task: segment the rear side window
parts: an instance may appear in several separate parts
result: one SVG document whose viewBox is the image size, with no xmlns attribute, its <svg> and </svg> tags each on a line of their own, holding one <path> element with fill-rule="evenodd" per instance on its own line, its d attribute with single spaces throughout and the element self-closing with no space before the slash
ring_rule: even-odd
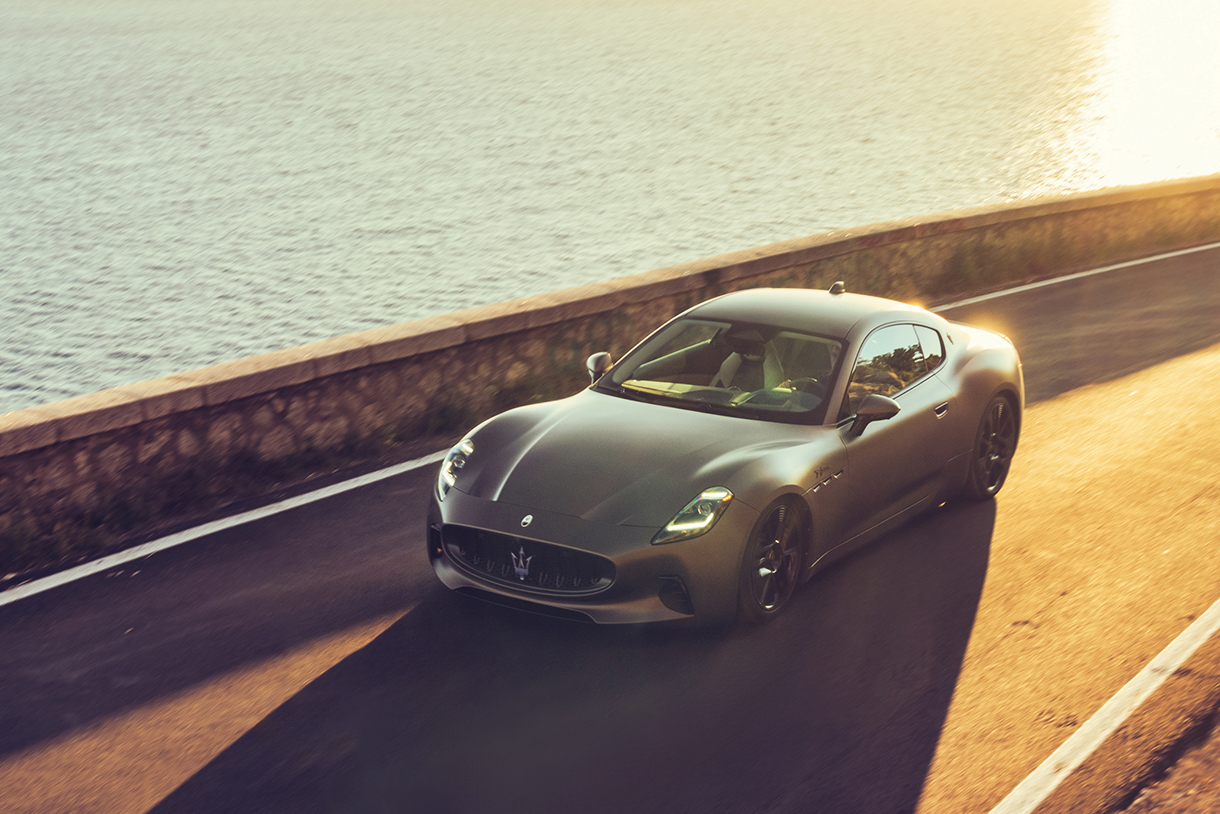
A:
<svg viewBox="0 0 1220 814">
<path fill-rule="evenodd" d="M 945 355 L 943 340 L 939 332 L 926 326 L 916 325 L 915 330 L 918 337 L 928 372 L 933 372 L 943 363 Z"/>
</svg>

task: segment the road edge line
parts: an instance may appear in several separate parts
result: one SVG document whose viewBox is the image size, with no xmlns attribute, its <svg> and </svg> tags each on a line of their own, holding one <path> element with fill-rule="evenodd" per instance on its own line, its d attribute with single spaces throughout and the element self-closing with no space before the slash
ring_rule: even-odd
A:
<svg viewBox="0 0 1220 814">
<path fill-rule="evenodd" d="M 1142 264 L 1213 249 L 1220 248 L 1220 242 L 1216 242 L 1115 264 L 1095 269 L 1091 269 L 1062 276 L 1034 282 L 938 306 L 928 309 L 935 313 L 954 308 L 966 306 L 1013 294 L 1096 275 L 1132 267 Z"/>
<path fill-rule="evenodd" d="M 1031 814 L 1086 760 L 1205 643 L 1220 630 L 1220 600 L 1217 600 L 1112 697 L 1000 802 L 989 814 Z"/>
<path fill-rule="evenodd" d="M 437 452 L 309 492 L 162 537 L 5 590 L 0 593 L 0 607 L 74 581 L 194 540 L 221 531 L 281 513 L 441 461 L 447 453 Z"/>
</svg>

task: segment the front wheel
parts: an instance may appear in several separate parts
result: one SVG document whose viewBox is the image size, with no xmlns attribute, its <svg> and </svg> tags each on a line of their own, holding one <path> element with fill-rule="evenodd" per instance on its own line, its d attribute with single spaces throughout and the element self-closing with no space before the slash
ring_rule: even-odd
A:
<svg viewBox="0 0 1220 814">
<path fill-rule="evenodd" d="M 995 396 L 989 404 L 981 419 L 971 457 L 970 468 L 965 491 L 968 496 L 977 500 L 984 500 L 995 496 L 1001 489 L 1008 473 L 1017 442 L 1017 422 L 1015 412 L 1009 400 L 1002 396 Z"/>
<path fill-rule="evenodd" d="M 739 613 L 742 620 L 751 623 L 760 623 L 776 616 L 788 603 L 800 578 L 804 551 L 805 537 L 803 525 L 799 511 L 788 503 L 782 501 L 773 504 L 761 515 L 752 532 L 743 556 L 739 581 Z"/>
</svg>

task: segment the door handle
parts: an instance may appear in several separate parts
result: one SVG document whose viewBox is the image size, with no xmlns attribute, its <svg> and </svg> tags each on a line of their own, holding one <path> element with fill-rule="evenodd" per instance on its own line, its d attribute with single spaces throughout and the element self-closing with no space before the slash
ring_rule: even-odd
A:
<svg viewBox="0 0 1220 814">
<path fill-rule="evenodd" d="M 947 412 L 949 407 L 949 403 L 947 401 L 939 405 L 934 408 L 934 411 L 937 417 L 940 418 L 944 416 Z"/>
</svg>

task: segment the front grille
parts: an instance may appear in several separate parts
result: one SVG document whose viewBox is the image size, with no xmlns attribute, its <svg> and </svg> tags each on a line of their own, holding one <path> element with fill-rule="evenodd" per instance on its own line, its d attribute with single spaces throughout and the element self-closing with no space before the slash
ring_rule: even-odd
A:
<svg viewBox="0 0 1220 814">
<path fill-rule="evenodd" d="M 508 535 L 461 526 L 445 525 L 442 530 L 442 538 L 446 550 L 454 560 L 484 578 L 502 584 L 558 593 L 591 593 L 605 588 L 613 581 L 615 570 L 612 561 L 598 555 Z"/>
</svg>

